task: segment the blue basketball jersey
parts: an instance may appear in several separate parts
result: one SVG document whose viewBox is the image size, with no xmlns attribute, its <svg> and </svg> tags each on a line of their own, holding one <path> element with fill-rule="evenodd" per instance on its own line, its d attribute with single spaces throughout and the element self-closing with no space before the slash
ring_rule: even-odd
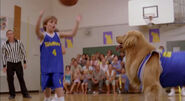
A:
<svg viewBox="0 0 185 101">
<path fill-rule="evenodd" d="M 46 34 L 41 45 L 40 44 L 40 49 L 41 57 L 40 55 L 41 67 L 41 73 L 62 73 L 64 72 L 63 63 L 63 58 L 61 44 L 60 39 L 56 32 L 53 34 L 55 34 L 54 37 L 50 37 L 50 36 Z"/>
<path fill-rule="evenodd" d="M 185 86 L 185 52 L 163 52 L 161 55 L 161 59 L 160 57 L 162 67 L 163 69 L 163 71 L 160 77 L 160 81 L 162 86 L 165 87 L 172 87 L 181 86 Z"/>
</svg>

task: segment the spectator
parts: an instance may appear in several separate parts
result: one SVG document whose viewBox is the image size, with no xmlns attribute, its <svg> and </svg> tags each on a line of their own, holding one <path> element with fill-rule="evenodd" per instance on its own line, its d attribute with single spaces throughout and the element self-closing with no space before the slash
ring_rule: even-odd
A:
<svg viewBox="0 0 185 101">
<path fill-rule="evenodd" d="M 122 68 L 121 71 L 121 82 L 119 81 L 121 85 L 120 84 L 120 88 L 122 88 L 122 84 L 124 84 L 124 89 L 123 89 L 126 94 L 129 90 L 129 80 L 127 76 L 124 68 Z"/>
<path fill-rule="evenodd" d="M 76 59 L 74 59 L 73 65 L 71 67 L 72 72 L 75 73 L 73 72 L 77 69 L 79 69 L 81 72 L 82 68 L 78 63 Z"/>
<path fill-rule="evenodd" d="M 72 58 L 71 61 L 70 66 L 74 65 L 75 58 Z"/>
<path fill-rule="evenodd" d="M 120 92 L 120 90 L 118 86 L 118 83 L 121 72 L 122 67 L 120 61 L 118 61 L 118 56 L 114 56 L 112 63 L 113 68 L 116 72 L 116 86 L 118 91 Z"/>
<path fill-rule="evenodd" d="M 83 72 L 83 82 L 81 86 L 82 86 L 82 90 L 83 94 L 87 94 L 88 80 L 92 77 L 89 77 L 89 70 L 87 69 L 86 68 Z"/>
<path fill-rule="evenodd" d="M 88 60 L 87 59 L 86 64 L 83 68 L 83 70 L 88 69 L 89 70 L 93 70 L 93 68 L 90 64 L 90 61 Z"/>
<path fill-rule="evenodd" d="M 78 54 L 76 58 L 78 64 L 81 64 L 81 59 L 82 61 L 81 54 Z"/>
<path fill-rule="evenodd" d="M 102 59 L 102 61 L 100 65 L 100 69 L 104 71 L 105 74 L 108 69 L 108 65 L 106 64 L 106 60 L 104 59 Z"/>
<path fill-rule="evenodd" d="M 100 60 L 102 63 L 103 58 L 104 60 L 105 58 L 104 54 L 100 54 Z"/>
<path fill-rule="evenodd" d="M 123 52 L 121 52 L 119 58 L 118 56 L 118 61 L 120 61 L 122 69 L 123 68 L 125 67 L 125 53 Z"/>
<path fill-rule="evenodd" d="M 84 54 L 82 55 L 81 66 L 83 67 L 85 65 L 87 60 L 86 59 L 86 55 Z"/>
<path fill-rule="evenodd" d="M 107 90 L 107 94 L 110 94 L 110 84 L 112 84 L 113 92 L 115 94 L 116 94 L 115 85 L 115 78 L 116 74 L 114 70 L 113 69 L 112 64 L 109 64 L 108 66 L 108 70 L 105 75 L 106 75 L 106 82 Z"/>
<path fill-rule="evenodd" d="M 86 54 L 86 60 L 90 60 L 89 56 L 90 55 Z"/>
<path fill-rule="evenodd" d="M 91 62 L 90 62 L 93 68 L 94 67 L 98 64 L 98 59 L 97 61 L 96 55 L 92 55 L 91 58 Z"/>
<path fill-rule="evenodd" d="M 125 56 L 124 52 L 120 52 L 120 54 L 118 58 L 119 61 L 123 61 L 123 59 Z"/>
<path fill-rule="evenodd" d="M 159 52 L 162 53 L 165 51 L 164 46 L 159 46 Z"/>
<path fill-rule="evenodd" d="M 69 94 L 68 86 L 72 85 L 71 84 L 72 78 L 72 73 L 70 65 L 67 65 L 65 69 L 64 76 L 64 87 L 66 91 L 66 94 Z"/>
<path fill-rule="evenodd" d="M 99 59 L 100 57 L 100 53 L 98 52 L 97 51 L 95 55 L 96 59 Z"/>
<path fill-rule="evenodd" d="M 114 56 L 112 63 L 113 68 L 116 72 L 116 76 L 119 77 L 119 75 L 121 72 L 121 67 L 122 69 L 120 61 L 118 61 L 118 56 Z"/>
<path fill-rule="evenodd" d="M 79 88 L 81 83 L 80 78 L 81 80 L 81 74 L 79 69 L 76 69 L 74 73 L 74 81 L 71 88 L 70 93 L 74 93 L 73 92 L 74 87 L 76 87 L 76 92 L 79 93 Z"/>
<path fill-rule="evenodd" d="M 99 89 L 99 92 L 102 92 L 103 80 L 105 77 L 105 76 L 104 72 L 100 69 L 100 65 L 96 65 L 95 68 L 94 72 L 93 70 L 93 75 L 92 82 L 89 83 L 89 89 L 92 89 L 92 85 L 94 87 L 96 85 L 98 85 Z"/>
<path fill-rule="evenodd" d="M 108 63 L 111 63 L 114 56 L 112 53 L 112 50 L 108 50 L 107 52 L 107 56 L 106 54 L 105 58 Z"/>
</svg>

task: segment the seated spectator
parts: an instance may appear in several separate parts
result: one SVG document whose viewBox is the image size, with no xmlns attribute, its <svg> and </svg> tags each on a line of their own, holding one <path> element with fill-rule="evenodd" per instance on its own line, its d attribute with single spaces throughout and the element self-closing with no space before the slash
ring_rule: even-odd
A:
<svg viewBox="0 0 185 101">
<path fill-rule="evenodd" d="M 123 59 L 125 56 L 124 52 L 120 52 L 120 54 L 118 58 L 119 61 L 123 61 Z"/>
<path fill-rule="evenodd" d="M 93 87 L 96 85 L 98 85 L 99 91 L 99 93 L 102 92 L 103 80 L 105 77 L 105 76 L 104 72 L 100 69 L 100 65 L 96 65 L 95 68 L 94 72 L 93 70 L 93 75 L 92 82 L 89 83 L 89 89 L 91 90 L 93 85 Z"/>
<path fill-rule="evenodd" d="M 90 55 L 86 54 L 86 60 L 90 60 L 89 56 Z"/>
<path fill-rule="evenodd" d="M 102 59 L 102 61 L 100 65 L 100 69 L 104 71 L 104 74 L 108 69 L 108 65 L 106 64 L 106 60 L 104 59 Z"/>
<path fill-rule="evenodd" d="M 111 63 L 114 56 L 112 53 L 112 50 L 108 50 L 106 55 L 105 58 L 108 63 Z"/>
<path fill-rule="evenodd" d="M 112 64 L 109 64 L 108 66 L 108 70 L 105 75 L 106 75 L 106 82 L 107 90 L 107 94 L 110 94 L 110 84 L 112 84 L 113 92 L 115 94 L 116 94 L 115 85 L 115 78 L 116 74 L 114 70 L 113 69 Z"/>
<path fill-rule="evenodd" d="M 84 53 L 82 56 L 81 64 L 80 64 L 82 67 L 85 66 L 87 60 L 86 59 L 86 55 Z"/>
<path fill-rule="evenodd" d="M 74 65 L 75 58 L 72 58 L 71 61 L 70 66 Z"/>
<path fill-rule="evenodd" d="M 122 69 L 123 68 L 125 68 L 125 53 L 124 52 L 120 52 L 120 56 L 118 57 L 118 61 L 120 61 Z"/>
<path fill-rule="evenodd" d="M 82 90 L 83 95 L 84 94 L 87 94 L 88 80 L 91 79 L 91 78 L 89 74 L 89 70 L 87 69 L 86 68 L 83 72 L 83 82 L 81 86 Z"/>
<path fill-rule="evenodd" d="M 63 84 L 64 82 L 64 87 L 66 91 L 66 94 L 69 94 L 68 86 L 70 86 L 72 81 L 72 71 L 70 70 L 71 68 L 68 64 L 65 69 L 64 76 L 64 80 Z"/>
<path fill-rule="evenodd" d="M 118 61 L 118 56 L 114 56 L 112 63 L 113 69 L 115 70 L 116 74 L 116 83 L 117 91 L 120 92 L 122 91 L 119 89 L 119 81 L 118 83 L 121 72 L 122 67 L 120 61 Z"/>
<path fill-rule="evenodd" d="M 91 57 L 91 61 L 90 62 L 92 67 L 95 67 L 98 63 L 98 61 L 95 55 L 92 55 Z"/>
<path fill-rule="evenodd" d="M 81 64 L 81 59 L 82 61 L 81 54 L 78 54 L 76 58 L 78 64 Z"/>
<path fill-rule="evenodd" d="M 78 69 L 81 71 L 82 71 L 82 68 L 78 63 L 76 59 L 74 59 L 73 65 L 71 67 L 72 72 L 74 73 L 75 70 Z"/>
<path fill-rule="evenodd" d="M 91 65 L 89 59 L 88 61 L 87 59 L 86 64 L 83 68 L 83 70 L 88 69 L 89 70 L 93 70 L 93 67 Z"/>
<path fill-rule="evenodd" d="M 127 93 L 129 89 L 129 80 L 127 76 L 124 68 L 122 68 L 121 72 L 120 81 L 119 79 L 120 84 L 119 82 L 120 86 L 121 89 L 122 87 L 122 83 L 124 85 L 124 89 L 122 89 L 123 92 Z M 123 90 L 124 90 L 125 91 L 123 91 Z"/>
<path fill-rule="evenodd" d="M 97 51 L 95 55 L 96 59 L 99 59 L 100 57 L 100 53 L 98 52 Z"/>
<path fill-rule="evenodd" d="M 120 61 L 118 61 L 118 56 L 114 56 L 112 63 L 113 68 L 116 72 L 116 76 L 120 77 L 119 76 L 120 73 L 121 75 L 121 69 L 122 67 Z"/>
<path fill-rule="evenodd" d="M 76 87 L 76 92 L 79 93 L 79 88 L 81 83 L 80 79 L 81 81 L 81 74 L 79 69 L 76 69 L 74 73 L 74 78 L 73 76 L 74 80 L 74 81 L 71 88 L 70 93 L 74 93 L 73 92 L 74 87 Z"/>
<path fill-rule="evenodd" d="M 105 58 L 104 54 L 100 54 L 100 57 L 99 59 L 102 63 L 103 58 L 104 60 Z"/>
</svg>

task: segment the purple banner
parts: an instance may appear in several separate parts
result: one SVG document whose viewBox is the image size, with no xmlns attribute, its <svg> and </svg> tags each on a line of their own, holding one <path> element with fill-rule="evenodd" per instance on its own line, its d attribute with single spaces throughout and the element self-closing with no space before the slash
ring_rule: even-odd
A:
<svg viewBox="0 0 185 101">
<path fill-rule="evenodd" d="M 103 32 L 103 43 L 106 44 L 112 44 L 113 40 L 113 38 L 112 34 L 113 36 L 112 31 L 108 31 L 110 32 Z"/>
<path fill-rule="evenodd" d="M 72 37 L 69 37 L 65 38 L 65 48 L 73 48 L 73 38 Z"/>
<path fill-rule="evenodd" d="M 149 42 L 160 42 L 160 30 L 158 29 L 150 29 L 149 32 Z"/>
</svg>

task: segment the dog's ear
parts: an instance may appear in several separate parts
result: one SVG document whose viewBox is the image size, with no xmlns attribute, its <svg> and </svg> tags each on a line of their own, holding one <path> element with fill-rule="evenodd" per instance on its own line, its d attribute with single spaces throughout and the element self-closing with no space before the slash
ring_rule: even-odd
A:
<svg viewBox="0 0 185 101">
<path fill-rule="evenodd" d="M 137 36 L 133 35 L 128 35 L 126 38 L 126 39 L 124 43 L 124 47 L 127 48 L 132 47 L 132 46 L 136 45 L 137 41 Z"/>
</svg>

